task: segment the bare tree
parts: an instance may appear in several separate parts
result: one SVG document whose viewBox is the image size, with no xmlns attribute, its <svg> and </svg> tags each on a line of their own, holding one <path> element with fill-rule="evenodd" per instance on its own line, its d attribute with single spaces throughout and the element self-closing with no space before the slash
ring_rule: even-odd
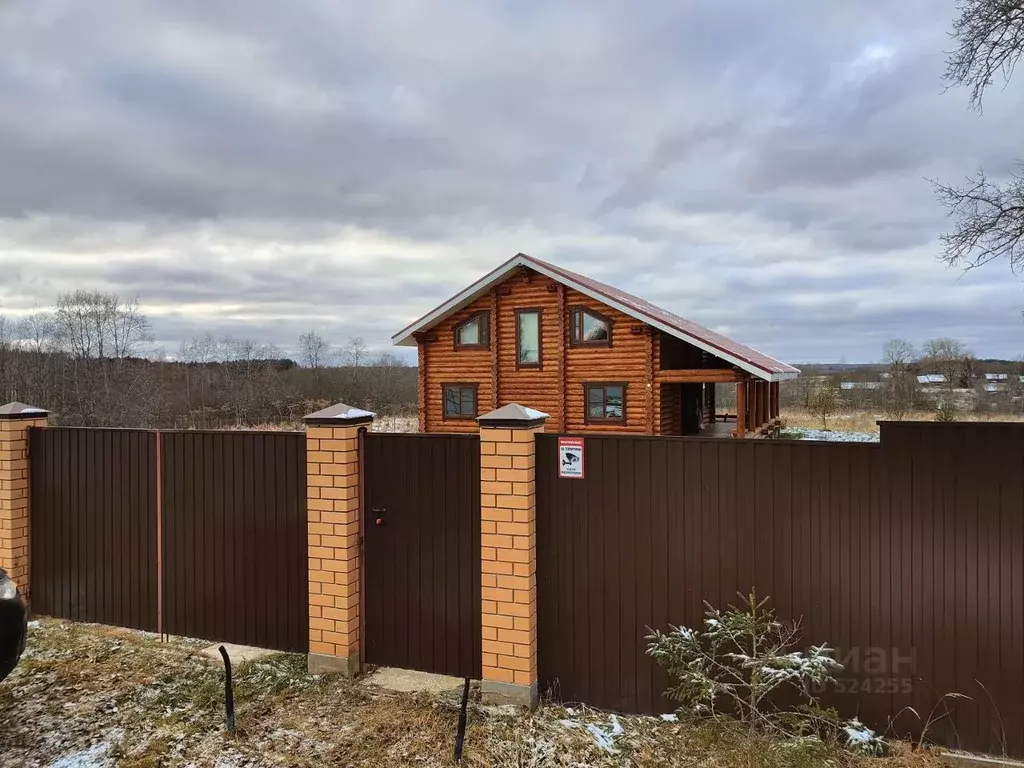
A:
<svg viewBox="0 0 1024 768">
<path fill-rule="evenodd" d="M 342 350 L 341 354 L 343 365 L 356 366 L 364 365 L 368 358 L 369 352 L 369 348 L 362 337 L 351 337 L 348 342 Z"/>
<path fill-rule="evenodd" d="M 912 366 L 916 359 L 916 351 L 912 343 L 903 339 L 892 339 L 884 343 L 883 350 L 883 357 L 884 361 L 890 369 L 903 370 L 908 370 Z"/>
<path fill-rule="evenodd" d="M 58 298 L 53 319 L 57 339 L 62 348 L 76 358 L 122 359 L 138 353 L 142 343 L 153 340 L 149 320 L 141 311 L 137 298 L 124 302 L 115 294 L 81 290 L 62 294 Z"/>
<path fill-rule="evenodd" d="M 55 322 L 52 313 L 41 311 L 36 311 L 24 317 L 19 325 L 18 333 L 19 341 L 23 348 L 36 353 L 41 353 L 50 351 L 55 341 Z"/>
<path fill-rule="evenodd" d="M 883 346 L 883 357 L 888 369 L 888 377 L 885 383 L 885 414 L 896 420 L 902 420 L 913 405 L 916 385 L 913 369 L 916 359 L 916 350 L 911 342 L 901 339 L 891 339 Z"/>
<path fill-rule="evenodd" d="M 933 182 L 937 198 L 946 208 L 954 223 L 952 229 L 939 237 L 944 247 L 942 258 L 949 266 L 971 269 L 998 259 L 1006 259 L 1015 274 L 1024 270 L 1024 166 L 1019 164 L 1010 174 L 1010 178 L 1002 183 L 993 182 L 982 169 L 975 176 L 966 178 L 966 186 L 959 187 Z"/>
<path fill-rule="evenodd" d="M 142 352 L 142 345 L 154 341 L 149 320 L 141 311 L 138 297 L 123 301 L 115 296 L 114 301 L 115 309 L 111 318 L 109 332 L 112 356 L 117 359 L 138 355 Z"/>
<path fill-rule="evenodd" d="M 838 389 L 832 386 L 825 386 L 814 390 L 810 398 L 809 410 L 812 414 L 821 418 L 823 431 L 828 431 L 828 419 L 837 414 L 843 405 L 843 399 Z"/>
<path fill-rule="evenodd" d="M 921 365 L 934 370 L 945 377 L 946 385 L 951 391 L 961 385 L 965 377 L 969 376 L 971 364 L 971 356 L 963 343 L 955 339 L 944 337 L 926 341 L 923 346 L 922 353 Z"/>
<path fill-rule="evenodd" d="M 300 365 L 316 370 L 325 367 L 329 362 L 331 351 L 329 343 L 313 329 L 299 337 Z"/>
<path fill-rule="evenodd" d="M 222 369 L 222 374 L 226 380 L 229 406 L 233 412 L 237 426 L 252 422 L 258 413 L 266 412 L 265 405 L 276 400 L 275 363 L 280 360 L 280 351 L 272 345 L 263 345 L 249 339 L 235 339 L 229 337 L 221 343 L 226 357 Z"/>
<path fill-rule="evenodd" d="M 953 221 L 952 229 L 941 236 L 944 247 L 942 258 L 949 265 L 970 269 L 1004 257 L 1015 272 L 1024 270 L 1024 167 L 1018 163 L 1004 182 L 993 181 L 983 169 L 967 179 L 963 187 L 932 182 L 937 198 L 946 208 Z M 957 0 L 959 15 L 953 23 L 951 36 L 959 46 L 947 56 L 946 82 L 952 86 L 963 86 L 969 89 L 971 107 L 981 112 L 986 90 L 999 78 L 1008 83 L 1024 51 L 1024 0 Z"/>
<path fill-rule="evenodd" d="M 956 5 L 959 15 L 954 21 L 950 36 L 959 43 L 957 49 L 947 54 L 947 67 L 944 77 L 950 85 L 965 86 L 970 90 L 970 105 L 981 112 L 985 92 L 999 76 L 1005 83 L 1009 81 L 1024 50 L 1024 0 L 958 0 Z"/>
</svg>

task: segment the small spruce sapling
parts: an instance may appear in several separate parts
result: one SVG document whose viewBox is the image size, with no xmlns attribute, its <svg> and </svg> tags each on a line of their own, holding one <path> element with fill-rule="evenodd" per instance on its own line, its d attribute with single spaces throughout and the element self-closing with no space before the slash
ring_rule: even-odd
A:
<svg viewBox="0 0 1024 768">
<path fill-rule="evenodd" d="M 740 604 L 721 612 L 707 602 L 703 632 L 682 626 L 670 626 L 668 633 L 653 629 L 647 637 L 647 654 L 666 670 L 670 683 L 665 695 L 677 701 L 697 716 L 718 717 L 725 713 L 735 716 L 754 733 L 789 735 L 807 729 L 792 724 L 807 725 L 812 731 L 829 730 L 836 736 L 845 731 L 845 742 L 862 752 L 876 753 L 884 743 L 856 721 L 841 722 L 836 718 L 814 717 L 811 712 L 820 709 L 814 691 L 820 691 L 835 682 L 834 675 L 843 669 L 826 644 L 810 646 L 805 650 L 794 650 L 800 634 L 799 622 L 786 623 L 779 621 L 767 598 L 759 599 L 753 589 L 748 596 L 740 595 Z M 796 711 L 778 709 L 776 694 L 784 688 L 806 703 Z"/>
<path fill-rule="evenodd" d="M 957 411 L 955 403 L 950 400 L 944 399 L 938 404 L 935 415 L 935 420 L 939 422 L 951 422 L 956 421 L 957 415 Z"/>
</svg>

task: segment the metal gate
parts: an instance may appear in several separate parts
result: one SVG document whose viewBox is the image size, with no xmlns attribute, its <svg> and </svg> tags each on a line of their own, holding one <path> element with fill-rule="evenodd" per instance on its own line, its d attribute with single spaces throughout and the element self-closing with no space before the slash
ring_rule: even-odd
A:
<svg viewBox="0 0 1024 768">
<path fill-rule="evenodd" d="M 481 670 L 480 447 L 479 436 L 366 433 L 363 445 L 366 486 L 364 504 L 364 654 L 368 663 L 478 679 Z"/>
</svg>

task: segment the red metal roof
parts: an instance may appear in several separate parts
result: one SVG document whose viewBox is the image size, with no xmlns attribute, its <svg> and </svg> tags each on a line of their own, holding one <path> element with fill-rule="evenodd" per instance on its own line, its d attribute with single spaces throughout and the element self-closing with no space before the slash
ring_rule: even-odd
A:
<svg viewBox="0 0 1024 768">
<path fill-rule="evenodd" d="M 413 334 L 427 329 L 481 295 L 493 285 L 505 279 L 511 271 L 522 266 L 529 267 L 558 281 L 608 303 L 635 318 L 715 354 L 749 372 L 767 379 L 782 379 L 795 377 L 799 373 L 798 369 L 729 339 L 722 335 L 661 308 L 639 297 L 606 284 L 525 254 L 520 253 L 395 335 L 392 340 L 397 344 L 414 343 Z"/>
<path fill-rule="evenodd" d="M 799 373 L 798 369 L 732 340 L 703 326 L 685 319 L 646 300 L 606 284 L 525 254 L 519 254 L 523 259 L 544 267 L 563 276 L 569 280 L 586 286 L 595 292 L 635 310 L 639 319 L 651 318 L 684 334 L 698 339 L 720 351 L 738 358 L 770 374 Z"/>
</svg>

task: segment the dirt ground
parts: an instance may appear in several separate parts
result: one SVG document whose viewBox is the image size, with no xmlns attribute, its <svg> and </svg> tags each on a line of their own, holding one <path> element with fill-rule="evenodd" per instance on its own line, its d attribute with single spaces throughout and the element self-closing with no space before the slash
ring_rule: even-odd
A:
<svg viewBox="0 0 1024 768">
<path fill-rule="evenodd" d="M 391 693 L 366 682 L 306 674 L 305 656 L 278 654 L 239 665 L 235 675 L 237 734 L 229 735 L 224 727 L 222 665 L 198 652 L 209 643 L 176 638 L 164 643 L 151 634 L 51 620 L 32 623 L 28 648 L 19 668 L 0 686 L 0 766 L 54 766 L 62 768 L 93 766 L 450 766 L 460 704 L 458 693 L 436 695 Z M 753 740 L 730 727 L 687 724 L 651 717 L 619 717 L 582 708 L 545 705 L 532 715 L 516 709 L 485 708 L 472 703 L 462 764 L 473 767 L 692 766 L 939 766 L 937 757 L 918 753 L 877 760 L 859 759 L 831 749 L 794 742 L 770 743 Z"/>
</svg>

